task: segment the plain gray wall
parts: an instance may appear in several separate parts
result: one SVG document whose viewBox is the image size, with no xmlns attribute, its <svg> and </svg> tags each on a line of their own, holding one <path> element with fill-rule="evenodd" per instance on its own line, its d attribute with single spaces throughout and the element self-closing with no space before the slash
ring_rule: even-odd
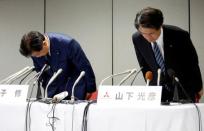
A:
<svg viewBox="0 0 204 131">
<path fill-rule="evenodd" d="M 43 32 L 45 27 L 47 32 L 58 32 L 65 33 L 73 37 L 79 42 L 86 53 L 92 65 L 96 75 L 97 86 L 101 80 L 112 73 L 116 73 L 133 68 L 139 68 L 135 54 L 131 38 L 132 35 L 136 30 L 133 25 L 136 13 L 144 7 L 149 6 L 160 8 L 163 11 L 165 19 L 164 23 L 176 25 L 181 27 L 184 29 L 189 30 L 189 25 L 190 24 L 191 37 L 193 41 L 198 54 L 203 77 L 204 75 L 203 43 L 204 39 L 202 33 L 204 29 L 202 23 L 204 20 L 204 16 L 202 15 L 204 3 L 203 0 L 199 0 L 191 1 L 190 5 L 190 22 L 189 24 L 189 11 L 188 4 L 189 0 L 112 0 L 45 0 L 47 1 L 39 0 L 0 0 L 0 57 L 1 61 L 0 66 L 0 79 L 1 79 L 19 70 L 28 65 L 32 65 L 32 61 L 20 55 L 18 51 L 20 40 L 23 34 L 31 30 L 36 30 Z M 141 74 L 140 77 L 136 80 L 136 84 L 145 84 Z M 114 79 L 114 84 L 118 83 L 120 79 Z M 46 3 L 45 8 L 44 7 L 44 2 Z M 106 82 L 111 84 L 111 81 Z"/>
<path fill-rule="evenodd" d="M 204 40 L 204 36 L 203 31 L 204 33 L 204 28 L 203 24 L 204 18 L 203 11 L 204 13 L 204 0 L 192 0 L 191 3 L 191 17 L 190 17 L 191 22 L 190 26 L 191 24 L 191 37 L 195 47 L 197 51 L 198 57 L 199 55 L 200 68 L 202 73 L 203 79 L 204 81 L 204 42 L 203 44 Z"/>
<path fill-rule="evenodd" d="M 0 0 L 0 61 L 1 59 L 0 66 L 0 80 L 17 71 L 25 67 L 25 66 L 32 65 L 32 61 L 29 59 L 22 57 L 19 52 L 20 39 L 24 33 L 34 29 L 43 32 L 44 22 L 43 18 L 44 18 L 44 7 L 43 3 L 45 3 L 41 0 L 17 0 L 19 1 L 11 0 Z"/>
</svg>

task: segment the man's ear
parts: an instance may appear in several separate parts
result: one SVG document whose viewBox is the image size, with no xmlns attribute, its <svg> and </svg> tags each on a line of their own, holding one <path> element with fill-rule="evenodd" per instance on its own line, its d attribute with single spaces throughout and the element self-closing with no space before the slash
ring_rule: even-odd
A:
<svg viewBox="0 0 204 131">
<path fill-rule="evenodd" d="M 43 44 L 43 46 L 47 46 L 47 43 L 44 39 Z"/>
</svg>

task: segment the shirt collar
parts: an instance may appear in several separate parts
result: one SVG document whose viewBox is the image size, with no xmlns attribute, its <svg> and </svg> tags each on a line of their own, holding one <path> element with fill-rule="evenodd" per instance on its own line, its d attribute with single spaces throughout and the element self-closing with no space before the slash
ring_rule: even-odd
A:
<svg viewBox="0 0 204 131">
<path fill-rule="evenodd" d="M 162 45 L 163 41 L 163 28 L 161 26 L 161 32 L 159 37 L 156 41 L 157 43 L 163 47 L 163 43 Z"/>
<path fill-rule="evenodd" d="M 164 59 L 164 48 L 163 35 L 163 29 L 161 26 L 161 31 L 160 35 L 156 41 L 157 44 L 160 50 L 163 57 Z M 152 48 L 153 50 L 154 45 L 153 41 L 152 43 L 151 41 Z"/>
<path fill-rule="evenodd" d="M 158 46 L 163 48 L 163 28 L 161 26 L 161 31 L 160 35 L 156 41 L 156 42 Z M 152 41 L 151 44 L 153 48 L 154 43 Z"/>
<path fill-rule="evenodd" d="M 45 38 L 46 37 L 48 41 L 48 45 L 49 49 L 48 51 L 48 55 L 51 56 L 50 47 L 50 40 L 47 34 L 45 34 Z"/>
</svg>

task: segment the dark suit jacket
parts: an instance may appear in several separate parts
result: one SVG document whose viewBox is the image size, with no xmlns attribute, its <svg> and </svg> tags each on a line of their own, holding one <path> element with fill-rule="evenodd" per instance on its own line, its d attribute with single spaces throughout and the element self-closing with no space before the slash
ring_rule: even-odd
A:
<svg viewBox="0 0 204 131">
<path fill-rule="evenodd" d="M 195 99 L 194 95 L 202 89 L 202 80 L 200 70 L 198 63 L 198 57 L 189 35 L 188 32 L 185 31 L 177 27 L 168 25 L 163 25 L 163 34 L 164 48 L 164 52 L 165 66 L 166 70 L 170 69 L 174 70 L 181 83 L 187 92 L 193 100 Z M 153 79 L 151 83 L 149 84 L 156 85 L 158 64 L 157 65 L 151 45 L 139 32 L 137 32 L 132 35 L 133 42 L 135 49 L 137 58 L 140 66 L 143 67 L 143 74 L 144 74 L 148 71 L 152 71 L 153 73 Z M 162 84 L 163 85 L 162 100 L 171 100 L 172 98 L 173 86 L 172 88 L 171 81 L 172 81 L 169 77 L 167 71 L 163 77 Z M 184 96 L 181 92 L 180 96 L 184 98 Z"/>
<path fill-rule="evenodd" d="M 47 71 L 42 77 L 43 83 L 43 87 L 46 87 L 47 83 L 52 76 L 54 72 L 58 72 L 56 71 L 62 67 L 63 71 L 51 85 L 49 86 L 48 91 L 48 97 L 52 97 L 56 94 L 64 91 L 68 91 L 70 97 L 73 84 L 79 75 L 81 71 L 85 71 L 85 77 L 83 77 L 77 85 L 75 89 L 75 96 L 79 99 L 85 99 L 86 92 L 90 93 L 96 91 L 95 76 L 90 63 L 85 54 L 80 46 L 77 41 L 68 36 L 62 34 L 52 33 L 48 33 L 46 34 L 49 38 L 50 42 L 50 52 L 51 56 L 49 57 L 45 56 L 38 58 L 32 57 L 35 66 L 37 71 L 40 71 L 46 62 L 50 65 L 50 70 Z"/>
</svg>

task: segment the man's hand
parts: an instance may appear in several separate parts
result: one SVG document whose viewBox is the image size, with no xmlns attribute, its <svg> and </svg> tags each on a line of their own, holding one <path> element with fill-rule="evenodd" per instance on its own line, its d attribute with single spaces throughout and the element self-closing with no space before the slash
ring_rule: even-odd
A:
<svg viewBox="0 0 204 131">
<path fill-rule="evenodd" d="M 89 100 L 90 96 L 91 98 L 91 93 L 86 93 L 86 95 L 85 99 L 88 100 Z"/>
<path fill-rule="evenodd" d="M 199 97 L 201 98 L 203 95 L 203 89 L 201 89 L 198 93 Z"/>
<path fill-rule="evenodd" d="M 196 102 L 200 102 L 199 101 L 203 95 L 203 88 L 197 93 L 196 98 Z"/>
<path fill-rule="evenodd" d="M 98 91 L 94 91 L 96 92 L 88 93 L 86 95 L 86 100 L 96 100 L 97 99 Z"/>
</svg>

